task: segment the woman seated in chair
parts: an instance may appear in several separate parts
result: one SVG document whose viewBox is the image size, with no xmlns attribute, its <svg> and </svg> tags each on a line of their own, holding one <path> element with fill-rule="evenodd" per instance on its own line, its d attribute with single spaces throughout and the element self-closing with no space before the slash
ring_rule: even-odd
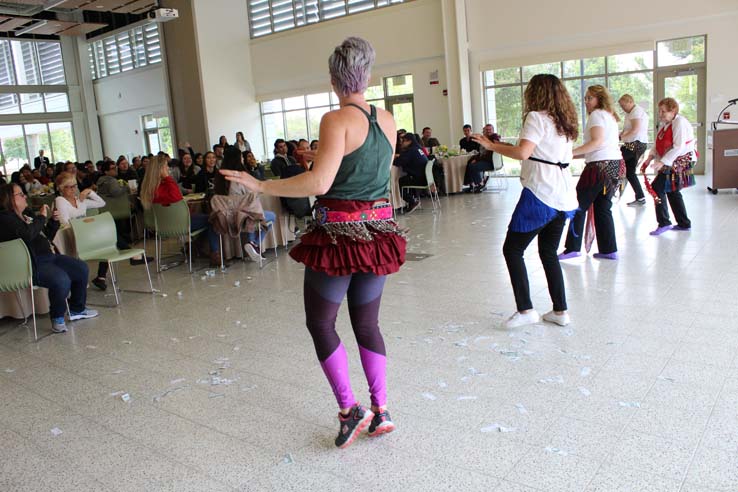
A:
<svg viewBox="0 0 738 492">
<path fill-rule="evenodd" d="M 414 135 L 410 133 L 405 133 L 400 138 L 400 144 L 401 148 L 400 153 L 394 160 L 393 165 L 400 167 L 406 174 L 399 179 L 399 184 L 401 189 L 407 186 L 424 186 L 428 184 L 425 172 L 425 169 L 428 162 L 428 158 Z M 420 205 L 419 193 L 417 189 L 409 189 L 409 197 L 405 198 L 408 204 L 405 210 L 407 214 L 413 211 Z"/>
<path fill-rule="evenodd" d="M 53 217 L 49 218 L 50 208 L 44 204 L 36 216 L 28 207 L 26 196 L 17 184 L 10 184 L 0 187 L 0 241 L 7 241 L 21 238 L 30 252 L 33 269 L 33 284 L 48 289 L 52 330 L 55 334 L 66 332 L 65 317 L 67 298 L 69 303 L 70 321 L 97 317 L 97 311 L 86 308 L 87 283 L 89 271 L 86 263 L 70 256 L 55 254 L 51 243 L 59 227 L 59 212 L 55 211 Z"/>
<path fill-rule="evenodd" d="M 78 187 L 76 178 L 72 173 L 63 172 L 56 178 L 56 187 L 60 196 L 55 199 L 55 207 L 59 212 L 59 222 L 65 226 L 70 220 L 86 216 L 89 209 L 97 209 L 105 206 L 106 202 L 90 188 L 85 189 L 78 193 Z M 104 292 L 107 288 L 106 279 L 108 271 L 108 262 L 100 262 L 98 266 L 98 273 L 91 283 Z M 121 250 L 130 249 L 129 243 L 121 232 L 116 221 L 117 248 Z M 131 266 L 143 265 L 145 262 L 141 254 L 129 260 Z M 146 261 L 154 261 L 149 256 Z"/>
<path fill-rule="evenodd" d="M 157 156 L 150 160 L 140 192 L 140 198 L 144 209 L 150 209 L 153 204 L 168 205 L 184 200 L 179 187 L 170 173 L 170 168 L 164 158 Z M 207 214 L 199 213 L 191 213 L 191 231 L 206 228 L 210 250 L 210 266 L 220 266 L 221 262 L 219 248 L 219 241 L 218 236 L 209 222 Z"/>
<path fill-rule="evenodd" d="M 219 173 L 215 179 L 215 194 L 222 195 L 244 195 L 252 192 L 243 185 L 226 180 L 224 176 Z M 230 147 L 225 150 L 221 169 L 241 171 L 248 171 L 244 164 L 242 153 L 235 147 Z M 244 251 L 252 261 L 260 261 L 261 246 L 258 242 L 258 232 L 247 232 L 247 241 L 244 245 Z M 272 211 L 264 210 L 264 220 L 270 223 L 267 230 L 262 232 L 262 242 L 269 230 L 276 221 L 276 214 Z"/>
</svg>

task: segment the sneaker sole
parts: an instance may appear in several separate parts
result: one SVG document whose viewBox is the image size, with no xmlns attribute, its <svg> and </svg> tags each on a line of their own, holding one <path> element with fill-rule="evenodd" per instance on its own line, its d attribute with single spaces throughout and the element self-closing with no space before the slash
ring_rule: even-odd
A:
<svg viewBox="0 0 738 492">
<path fill-rule="evenodd" d="M 548 319 L 544 317 L 542 317 L 542 319 L 543 321 L 558 325 L 559 326 L 566 326 L 570 324 L 570 322 L 565 322 L 563 323 L 559 321 L 551 319 Z"/>
<path fill-rule="evenodd" d="M 69 318 L 70 321 L 74 321 L 86 319 L 91 319 L 99 316 L 99 313 L 93 316 L 81 315 L 70 315 Z"/>
<path fill-rule="evenodd" d="M 344 449 L 350 446 L 354 441 L 359 434 L 369 425 L 374 416 L 373 412 L 367 411 L 364 418 L 362 419 L 353 431 L 348 440 L 338 448 Z"/>
<path fill-rule="evenodd" d="M 377 427 L 373 433 L 367 433 L 371 437 L 375 437 L 393 432 L 396 428 L 394 424 L 390 422 L 386 422 Z"/>
</svg>

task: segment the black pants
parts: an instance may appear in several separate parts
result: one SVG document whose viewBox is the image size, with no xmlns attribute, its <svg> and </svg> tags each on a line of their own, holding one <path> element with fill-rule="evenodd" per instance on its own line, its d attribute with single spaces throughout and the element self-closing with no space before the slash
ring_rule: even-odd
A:
<svg viewBox="0 0 738 492">
<path fill-rule="evenodd" d="M 617 252 L 617 246 L 615 234 L 614 222 L 611 210 L 612 203 L 610 199 L 600 191 L 594 195 L 594 200 L 591 199 L 593 193 L 579 193 L 579 209 L 572 220 L 573 224 L 573 230 L 569 230 L 565 244 L 565 250 L 568 252 L 581 250 L 585 224 L 586 212 L 593 203 L 594 207 L 594 218 L 596 233 L 597 244 L 599 253 L 607 254 Z"/>
<path fill-rule="evenodd" d="M 659 227 L 671 225 L 671 221 L 669 215 L 668 206 L 670 206 L 675 218 L 677 224 L 681 227 L 687 228 L 691 227 L 691 222 L 687 215 L 686 208 L 680 191 L 666 192 L 664 190 L 666 175 L 659 173 L 652 183 L 653 187 L 656 191 L 661 203 L 656 204 L 656 216 Z"/>
<path fill-rule="evenodd" d="M 639 154 L 624 147 L 621 150 L 626 166 L 626 177 L 634 191 L 636 200 L 639 200 L 645 197 L 639 180 L 637 174 L 637 165 L 642 153 Z"/>
<path fill-rule="evenodd" d="M 512 284 L 518 312 L 532 309 L 529 284 L 523 255 L 525 250 L 535 236 L 538 236 L 538 244 L 539 254 L 546 276 L 554 311 L 565 311 L 567 308 L 563 276 L 557 255 L 557 251 L 566 221 L 565 217 L 559 216 L 541 228 L 530 232 L 524 233 L 508 231 L 503 247 L 503 251 Z"/>
<path fill-rule="evenodd" d="M 481 184 L 483 179 L 483 172 L 488 171 L 494 171 L 494 163 L 487 161 L 480 160 L 475 162 L 467 164 L 465 172 L 464 185 L 469 185 L 469 186 Z"/>
<path fill-rule="evenodd" d="M 427 186 L 427 180 L 424 175 L 421 177 L 408 174 L 399 178 L 399 185 L 401 189 L 406 186 Z M 419 200 L 419 196 L 420 190 L 416 189 L 408 189 L 403 191 L 403 195 L 408 194 L 406 195 L 410 198 L 407 200 L 404 195 L 403 199 L 405 199 L 409 202 L 415 203 Z"/>
</svg>

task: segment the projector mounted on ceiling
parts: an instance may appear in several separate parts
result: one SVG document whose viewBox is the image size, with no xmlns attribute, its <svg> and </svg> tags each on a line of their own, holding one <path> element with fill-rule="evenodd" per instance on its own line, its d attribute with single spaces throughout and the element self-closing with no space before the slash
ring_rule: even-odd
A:
<svg viewBox="0 0 738 492">
<path fill-rule="evenodd" d="M 155 22 L 167 22 L 178 18 L 178 10 L 170 8 L 159 8 L 154 10 L 149 11 L 147 15 L 149 19 Z"/>
</svg>

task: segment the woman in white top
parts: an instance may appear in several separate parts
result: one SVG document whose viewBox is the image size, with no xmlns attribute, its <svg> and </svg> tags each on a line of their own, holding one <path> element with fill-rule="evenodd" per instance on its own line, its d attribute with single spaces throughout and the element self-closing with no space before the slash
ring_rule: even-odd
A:
<svg viewBox="0 0 738 492">
<path fill-rule="evenodd" d="M 691 227 L 691 222 L 688 216 L 680 190 L 696 183 L 692 171 L 696 160 L 695 149 L 695 139 L 692 124 L 685 118 L 678 114 L 679 108 L 678 102 L 672 98 L 665 98 L 660 101 L 658 107 L 658 115 L 661 125 L 655 143 L 642 167 L 643 171 L 650 163 L 657 174 L 651 186 L 656 203 L 656 216 L 658 223 L 658 228 L 649 234 L 654 235 L 659 235 L 668 230 L 689 231 Z M 678 225 L 672 227 L 666 202 L 667 198 Z"/>
<path fill-rule="evenodd" d="M 645 196 L 637 175 L 637 166 L 638 162 L 648 146 L 648 117 L 646 113 L 640 106 L 636 105 L 632 96 L 628 94 L 623 94 L 618 101 L 625 114 L 622 131 L 620 135 L 622 155 L 626 166 L 626 178 L 635 192 L 635 200 L 626 205 L 631 206 L 641 206 L 646 204 Z"/>
<path fill-rule="evenodd" d="M 594 258 L 617 260 L 617 246 L 613 218 L 611 210 L 612 198 L 622 182 L 625 172 L 625 166 L 619 146 L 618 117 L 615 113 L 611 97 L 606 88 L 601 85 L 589 86 L 585 96 L 585 105 L 588 113 L 588 117 L 583 136 L 584 144 L 573 150 L 575 156 L 584 155 L 586 165 L 576 186 L 579 206 L 565 243 L 565 251 L 559 255 L 560 261 L 580 256 L 585 223 L 585 214 L 589 213 L 593 214 L 597 242 L 599 252 L 594 254 Z"/>
<path fill-rule="evenodd" d="M 90 188 L 85 189 L 78 193 L 78 187 L 76 176 L 67 172 L 62 172 L 56 179 L 56 187 L 61 196 L 57 196 L 55 200 L 55 207 L 59 212 L 59 220 L 61 224 L 68 224 L 70 220 L 86 216 L 87 209 L 93 209 L 100 208 L 105 206 L 105 201 L 100 197 Z"/>
<path fill-rule="evenodd" d="M 236 133 L 236 140 L 234 146 L 238 148 L 241 153 L 246 152 L 251 150 L 250 144 L 245 138 L 243 133 L 240 131 Z"/>
<path fill-rule="evenodd" d="M 533 309 L 524 258 L 524 251 L 533 239 L 538 235 L 538 250 L 544 268 L 554 309 L 543 316 L 544 320 L 564 326 L 571 322 L 567 310 L 563 275 L 556 252 L 560 241 L 567 218 L 573 215 L 578 206 L 576 193 L 568 166 L 572 158 L 572 146 L 578 135 L 577 111 L 564 85 L 556 76 L 548 74 L 538 74 L 531 79 L 525 91 L 525 118 L 518 145 L 513 146 L 494 142 L 478 133 L 472 138 L 485 148 L 514 159 L 522 159 L 521 172 L 522 194 L 511 219 L 503 249 L 515 296 L 517 311 L 504 323 L 508 329 L 539 321 L 539 314 Z"/>
<path fill-rule="evenodd" d="M 61 172 L 56 179 L 56 187 L 60 195 L 55 200 L 55 207 L 59 214 L 59 220 L 61 224 L 66 225 L 71 220 L 76 218 L 85 217 L 88 209 L 93 209 L 100 208 L 105 206 L 105 201 L 90 188 L 85 189 L 78 193 L 78 187 L 75 174 L 67 172 Z M 101 290 L 107 289 L 106 278 L 108 271 L 108 262 L 99 262 L 97 277 L 91 282 Z"/>
</svg>

